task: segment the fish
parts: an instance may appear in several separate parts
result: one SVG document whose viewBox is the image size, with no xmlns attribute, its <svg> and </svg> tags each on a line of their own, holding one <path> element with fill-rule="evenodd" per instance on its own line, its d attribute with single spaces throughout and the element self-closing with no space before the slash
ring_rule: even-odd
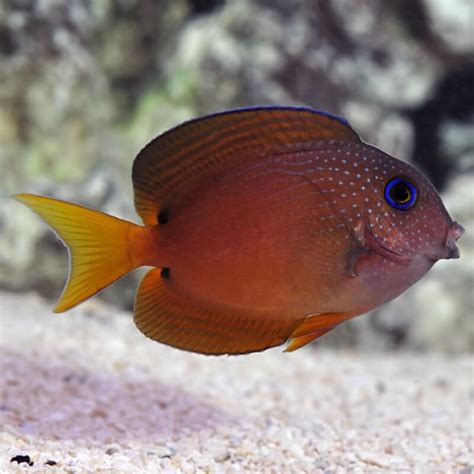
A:
<svg viewBox="0 0 474 474">
<path fill-rule="evenodd" d="M 456 242 L 465 230 L 451 218 L 436 190 L 420 170 L 363 141 L 344 118 L 307 107 L 263 106 L 225 111 L 193 119 L 159 135 L 138 152 L 132 168 L 135 209 L 144 224 L 136 224 L 80 205 L 34 194 L 18 194 L 13 197 L 37 213 L 56 233 L 69 250 L 69 274 L 62 294 L 53 311 L 64 312 L 83 302 L 137 267 L 151 267 L 140 282 L 134 305 L 134 323 L 146 337 L 176 348 L 209 355 L 252 353 L 287 343 L 286 352 L 297 350 L 349 319 L 390 302 L 425 275 L 438 260 L 460 257 Z"/>
</svg>

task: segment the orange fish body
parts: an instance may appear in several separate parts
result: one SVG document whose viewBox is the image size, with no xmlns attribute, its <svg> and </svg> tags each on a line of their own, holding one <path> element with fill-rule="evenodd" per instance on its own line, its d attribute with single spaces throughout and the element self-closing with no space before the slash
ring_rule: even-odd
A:
<svg viewBox="0 0 474 474">
<path fill-rule="evenodd" d="M 152 266 L 140 284 L 135 303 L 135 322 L 142 332 L 153 339 L 179 348 L 208 354 L 245 353 L 279 345 L 290 339 L 287 350 L 294 350 L 329 331 L 339 323 L 388 302 L 420 279 L 438 259 L 458 257 L 455 242 L 464 230 L 451 220 L 432 184 L 416 169 L 363 142 L 343 119 L 305 108 L 264 107 L 232 111 L 192 120 L 157 137 L 139 153 L 133 167 L 135 205 L 146 226 L 139 226 L 89 209 L 40 196 L 20 195 L 15 197 L 40 214 L 69 246 L 71 257 L 70 277 L 55 311 L 64 311 L 93 295 L 124 274 L 140 266 Z"/>
</svg>

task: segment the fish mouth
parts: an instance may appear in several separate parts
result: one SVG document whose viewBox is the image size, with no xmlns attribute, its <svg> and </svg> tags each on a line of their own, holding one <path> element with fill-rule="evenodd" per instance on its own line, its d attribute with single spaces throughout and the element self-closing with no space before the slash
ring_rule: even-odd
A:
<svg viewBox="0 0 474 474">
<path fill-rule="evenodd" d="M 449 225 L 444 247 L 441 251 L 435 254 L 426 256 L 434 260 L 445 259 L 457 259 L 461 256 L 458 248 L 456 244 L 457 240 L 464 234 L 465 230 L 461 225 L 454 221 Z"/>
<path fill-rule="evenodd" d="M 444 258 L 451 259 L 456 259 L 460 257 L 459 249 L 456 244 L 457 240 L 464 234 L 465 230 L 461 225 L 456 222 L 452 222 L 449 227 L 445 244 L 445 248 L 447 251 L 447 256 Z"/>
<path fill-rule="evenodd" d="M 457 240 L 464 234 L 465 230 L 461 225 L 456 222 L 452 222 L 449 226 L 444 246 L 440 251 L 433 253 L 424 253 L 423 256 L 430 260 L 434 262 L 443 259 L 457 259 L 461 256 L 458 248 L 456 244 Z"/>
</svg>

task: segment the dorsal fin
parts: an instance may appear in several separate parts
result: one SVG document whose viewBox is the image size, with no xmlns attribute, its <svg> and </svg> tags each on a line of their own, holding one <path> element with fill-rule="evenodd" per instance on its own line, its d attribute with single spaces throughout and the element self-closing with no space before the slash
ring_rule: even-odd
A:
<svg viewBox="0 0 474 474">
<path fill-rule="evenodd" d="M 360 138 L 345 120 L 327 113 L 301 107 L 284 107 L 270 106 L 232 110 L 191 120 L 164 133 L 153 140 L 140 151 L 134 162 L 132 175 L 135 195 L 135 207 L 145 224 L 152 225 L 157 223 L 159 211 L 169 207 L 174 196 L 193 181 L 217 171 L 220 166 L 233 164 L 269 155 L 273 153 L 293 150 L 312 149 L 323 146 L 330 146 L 330 140 L 341 142 L 360 142 Z"/>
</svg>

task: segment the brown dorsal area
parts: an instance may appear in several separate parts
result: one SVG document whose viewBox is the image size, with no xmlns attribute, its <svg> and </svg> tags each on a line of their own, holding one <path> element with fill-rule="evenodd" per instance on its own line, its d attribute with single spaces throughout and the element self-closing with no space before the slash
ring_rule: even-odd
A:
<svg viewBox="0 0 474 474">
<path fill-rule="evenodd" d="M 160 211 L 171 208 L 174 201 L 184 195 L 197 183 L 211 179 L 227 167 L 262 157 L 294 150 L 305 150 L 336 146 L 342 142 L 360 142 L 360 138 L 346 121 L 335 116 L 308 108 L 288 107 L 258 107 L 220 113 L 189 121 L 157 137 L 141 150 L 135 160 L 132 173 L 135 197 L 135 208 L 146 225 L 157 224 Z"/>
</svg>

